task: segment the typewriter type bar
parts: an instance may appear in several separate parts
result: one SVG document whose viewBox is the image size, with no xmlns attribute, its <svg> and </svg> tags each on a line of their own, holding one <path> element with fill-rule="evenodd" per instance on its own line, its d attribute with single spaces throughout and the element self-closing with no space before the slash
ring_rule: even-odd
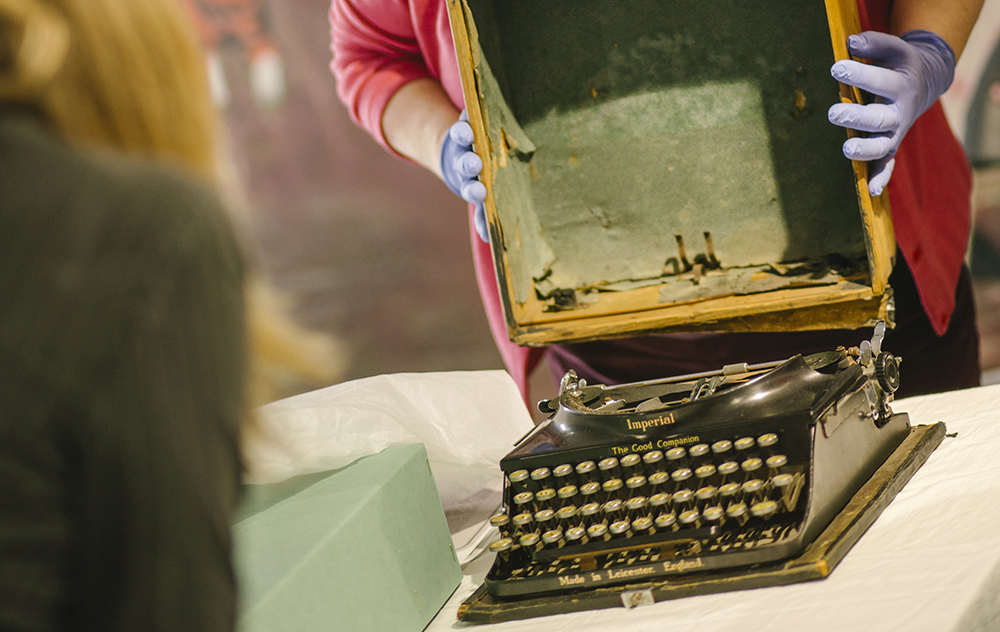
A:
<svg viewBox="0 0 1000 632">
<path fill-rule="evenodd" d="M 501 535 L 493 547 L 497 559 L 486 578 L 487 590 L 496 597 L 516 597 L 662 579 L 668 576 L 768 562 L 797 555 L 814 539 L 910 431 L 907 416 L 893 414 L 889 406 L 899 382 L 897 358 L 880 350 L 883 327 L 879 326 L 873 339 L 858 346 L 759 366 L 733 365 L 714 373 L 617 386 L 588 386 L 571 372 L 563 379 L 558 400 L 540 402 L 540 409 L 554 414 L 525 437 L 500 463 L 506 479 L 503 512 L 493 520 Z"/>
</svg>

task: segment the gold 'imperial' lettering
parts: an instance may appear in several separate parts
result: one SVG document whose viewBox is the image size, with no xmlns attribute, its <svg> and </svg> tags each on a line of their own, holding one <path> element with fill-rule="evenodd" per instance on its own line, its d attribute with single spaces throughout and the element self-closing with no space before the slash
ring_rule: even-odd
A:
<svg viewBox="0 0 1000 632">
<path fill-rule="evenodd" d="M 665 416 L 660 416 L 650 419 L 633 421 L 629 419 L 626 419 L 627 427 L 630 430 L 638 430 L 644 432 L 647 428 L 656 427 L 674 424 L 675 421 L 673 413 L 669 413 Z"/>
</svg>

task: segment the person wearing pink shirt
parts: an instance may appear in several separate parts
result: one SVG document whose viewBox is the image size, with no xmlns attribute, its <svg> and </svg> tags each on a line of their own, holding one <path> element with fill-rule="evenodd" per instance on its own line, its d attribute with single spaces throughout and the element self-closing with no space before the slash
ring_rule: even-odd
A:
<svg viewBox="0 0 1000 632">
<path fill-rule="evenodd" d="M 977 386 L 980 374 L 978 342 L 970 276 L 964 262 L 970 227 L 971 170 L 961 147 L 950 130 L 937 97 L 950 85 L 955 65 L 979 13 L 983 0 L 961 0 L 946 4 L 925 0 L 858 0 L 863 33 L 848 41 L 854 55 L 873 63 L 839 62 L 830 70 L 834 77 L 878 95 L 877 103 L 848 109 L 836 104 L 829 112 L 830 123 L 869 132 L 868 138 L 845 142 L 845 157 L 870 161 L 872 195 L 888 189 L 898 245 L 896 265 L 890 278 L 896 301 L 896 328 L 887 333 L 883 347 L 904 359 L 900 396 Z M 481 210 L 485 190 L 475 177 L 483 164 L 471 149 L 471 129 L 459 118 L 465 105 L 445 0 L 333 0 L 330 13 L 334 73 L 339 95 L 355 121 L 391 153 L 422 165 L 443 179 L 452 190 L 470 202 L 470 231 L 477 278 L 492 332 L 507 367 L 528 401 L 527 380 L 545 352 L 558 370 L 574 369 L 591 383 L 613 384 L 711 370 L 733 362 L 763 362 L 857 343 L 867 332 L 840 330 L 771 333 L 659 334 L 531 348 L 515 346 L 508 337 Z"/>
</svg>

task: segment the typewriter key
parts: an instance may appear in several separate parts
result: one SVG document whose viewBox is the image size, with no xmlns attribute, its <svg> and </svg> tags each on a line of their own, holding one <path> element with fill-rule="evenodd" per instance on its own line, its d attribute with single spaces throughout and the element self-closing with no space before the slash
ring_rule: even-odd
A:
<svg viewBox="0 0 1000 632">
<path fill-rule="evenodd" d="M 549 488 L 538 491 L 535 495 L 536 505 L 540 508 L 546 507 L 556 496 L 556 490 Z"/>
<path fill-rule="evenodd" d="M 625 518 L 614 522 L 610 525 L 609 530 L 612 536 L 617 537 L 623 537 L 628 535 L 631 527 L 631 522 Z"/>
<path fill-rule="evenodd" d="M 588 527 L 587 532 L 588 537 L 592 540 L 601 539 L 608 539 L 608 528 L 606 524 L 602 523 L 598 523 Z"/>
<path fill-rule="evenodd" d="M 622 510 L 624 503 L 619 499 L 616 498 L 609 500 L 602 505 L 602 510 L 607 517 L 614 517 Z"/>
<path fill-rule="evenodd" d="M 711 448 L 713 453 L 718 454 L 722 454 L 731 450 L 733 446 L 732 442 L 728 440 L 720 440 L 712 444 Z"/>
<path fill-rule="evenodd" d="M 778 436 L 774 433 L 768 433 L 760 436 L 757 440 L 757 444 L 761 447 L 767 447 L 775 445 L 778 441 Z"/>
<path fill-rule="evenodd" d="M 694 497 L 694 493 L 689 489 L 681 489 L 674 493 L 672 497 L 673 503 L 677 505 L 681 505 L 688 503 L 692 501 Z"/>
<path fill-rule="evenodd" d="M 745 472 L 749 473 L 755 471 L 759 469 L 764 465 L 761 459 L 754 457 L 744 460 L 741 465 L 741 469 Z"/>
<path fill-rule="evenodd" d="M 560 500 L 561 507 L 571 506 L 574 498 L 578 495 L 578 488 L 574 485 L 566 485 L 558 490 L 558 497 Z"/>
<path fill-rule="evenodd" d="M 665 454 L 666 459 L 670 461 L 676 461 L 682 459 L 686 456 L 686 450 L 682 447 L 676 447 L 667 451 Z"/>
<path fill-rule="evenodd" d="M 566 529 L 579 523 L 578 513 L 579 511 L 575 505 L 568 505 L 559 509 L 556 513 L 556 518 L 562 526 Z"/>
<path fill-rule="evenodd" d="M 632 453 L 622 457 L 620 463 L 622 467 L 626 469 L 632 475 L 636 474 L 632 470 L 639 466 L 642 460 L 639 454 Z"/>
<path fill-rule="evenodd" d="M 663 461 L 664 457 L 663 452 L 659 450 L 654 450 L 643 455 L 642 460 L 647 466 L 651 466 L 655 464 Z"/>
<path fill-rule="evenodd" d="M 598 462 L 598 468 L 601 472 L 601 476 L 605 480 L 620 478 L 621 472 L 620 461 L 615 457 L 608 457 Z"/>
<path fill-rule="evenodd" d="M 713 476 L 716 472 L 716 467 L 711 464 L 707 464 L 699 467 L 694 472 L 696 477 L 700 479 L 704 479 Z"/>
<path fill-rule="evenodd" d="M 668 513 L 661 513 L 654 519 L 654 525 L 659 529 L 664 529 L 673 526 L 677 521 L 676 513 L 670 512 Z"/>
<path fill-rule="evenodd" d="M 690 479 L 692 475 L 692 470 L 688 468 L 681 468 L 676 470 L 671 473 L 671 478 L 676 482 L 681 482 Z"/>
<path fill-rule="evenodd" d="M 726 483 L 719 487 L 719 495 L 723 497 L 730 497 L 738 493 L 741 489 L 741 484 L 734 482 Z"/>
<path fill-rule="evenodd" d="M 544 527 L 544 525 L 554 518 L 555 514 L 555 511 L 551 509 L 543 509 L 536 512 L 533 517 L 535 522 Z"/>
<path fill-rule="evenodd" d="M 531 479 L 535 481 L 541 482 L 548 478 L 551 474 L 550 469 L 545 467 L 541 467 L 532 471 L 530 475 Z"/>
<path fill-rule="evenodd" d="M 708 500 L 715 498 L 718 494 L 718 490 L 716 487 L 709 485 L 698 489 L 695 494 L 696 498 L 703 501 Z"/>
<path fill-rule="evenodd" d="M 594 516 L 600 512 L 601 507 L 600 503 L 592 502 L 584 505 L 580 508 L 580 515 L 586 517 L 590 517 Z"/>
<path fill-rule="evenodd" d="M 774 501 L 770 500 L 766 500 L 757 503 L 752 506 L 750 511 L 753 516 L 767 519 L 774 515 L 778 509 L 778 504 Z"/>
<path fill-rule="evenodd" d="M 626 508 L 629 512 L 636 512 L 645 508 L 649 502 L 648 499 L 642 496 L 637 496 L 627 500 L 625 504 Z"/>
<path fill-rule="evenodd" d="M 721 524 L 725 514 L 724 510 L 718 506 L 710 506 L 703 510 L 702 515 L 703 518 L 710 523 Z"/>
<path fill-rule="evenodd" d="M 746 503 L 740 502 L 729 505 L 726 509 L 726 516 L 735 520 L 741 524 L 745 524 L 748 519 L 747 512 L 748 514 Z"/>
<path fill-rule="evenodd" d="M 647 481 L 646 477 L 642 475 L 635 475 L 627 479 L 625 484 L 628 489 L 634 490 L 642 487 L 646 485 Z"/>
<path fill-rule="evenodd" d="M 658 471 L 650 475 L 647 480 L 649 484 L 655 489 L 667 482 L 671 478 L 666 472 Z"/>
<path fill-rule="evenodd" d="M 671 498 L 671 494 L 663 492 L 659 492 L 649 497 L 649 504 L 654 507 L 658 507 L 667 504 Z"/>
<path fill-rule="evenodd" d="M 502 513 L 490 518 L 490 525 L 497 528 L 502 538 L 503 537 L 509 537 L 511 530 L 511 520 L 507 513 Z"/>
<path fill-rule="evenodd" d="M 742 491 L 746 494 L 754 494 L 760 491 L 764 487 L 764 483 L 758 479 L 751 479 L 744 482 L 742 486 Z"/>
<path fill-rule="evenodd" d="M 517 493 L 529 490 L 527 482 L 529 479 L 529 473 L 525 468 L 511 473 L 508 476 L 511 486 L 515 493 Z"/>
<path fill-rule="evenodd" d="M 718 466 L 718 472 L 724 476 L 728 476 L 738 472 L 740 468 L 739 464 L 733 461 L 728 461 L 723 463 Z"/>
<path fill-rule="evenodd" d="M 596 465 L 594 461 L 586 461 L 579 463 L 576 467 L 576 472 L 579 477 L 578 482 L 582 485 L 585 483 L 597 480 L 596 479 Z"/>
<path fill-rule="evenodd" d="M 558 548 L 563 538 L 563 530 L 559 528 L 555 528 L 545 532 L 542 536 L 542 541 L 545 548 Z"/>
<path fill-rule="evenodd" d="M 766 463 L 767 467 L 774 469 L 780 468 L 787 464 L 787 457 L 784 455 L 774 455 L 767 458 Z"/>
<path fill-rule="evenodd" d="M 691 457 L 701 457 L 709 453 L 710 449 L 709 445 L 705 444 L 697 444 L 690 447 L 688 451 Z"/>
<path fill-rule="evenodd" d="M 642 533 L 650 530 L 654 524 L 654 520 L 648 516 L 642 516 L 633 520 L 631 527 L 634 533 Z"/>
<path fill-rule="evenodd" d="M 533 520 L 533 514 L 526 512 L 517 514 L 513 517 L 512 522 L 516 529 L 523 527 L 530 524 Z M 519 529 L 522 531 L 524 529 Z"/>
<path fill-rule="evenodd" d="M 557 479 L 561 480 L 573 474 L 574 470 L 573 466 L 569 464 L 564 464 L 558 466 L 552 470 L 552 475 Z"/>
<path fill-rule="evenodd" d="M 777 488 L 781 488 L 790 485 L 793 481 L 795 477 L 791 474 L 778 474 L 771 478 L 771 483 L 773 487 Z"/>
<path fill-rule="evenodd" d="M 517 494 L 514 496 L 513 501 L 514 505 L 519 507 L 531 503 L 534 499 L 534 495 L 531 491 L 526 491 Z"/>
<path fill-rule="evenodd" d="M 755 440 L 750 437 L 741 438 L 734 442 L 734 447 L 739 451 L 743 451 L 752 448 L 755 444 Z"/>
<path fill-rule="evenodd" d="M 587 534 L 587 529 L 581 526 L 575 526 L 565 530 L 565 539 L 568 544 L 573 543 L 578 543 L 578 541 L 583 539 Z"/>
<path fill-rule="evenodd" d="M 602 487 L 601 483 L 595 481 L 589 482 L 580 487 L 579 490 L 580 494 L 585 497 L 594 495 L 601 491 Z"/>
<path fill-rule="evenodd" d="M 603 483 L 602 488 L 605 493 L 605 499 L 611 499 L 623 486 L 621 479 L 613 478 Z"/>
<path fill-rule="evenodd" d="M 491 543 L 489 546 L 489 551 L 495 554 L 503 560 L 507 560 L 514 541 L 508 537 L 504 537 Z"/>
<path fill-rule="evenodd" d="M 682 512 L 678 518 L 678 519 L 681 524 L 699 526 L 699 522 L 701 515 L 697 509 L 690 509 Z"/>
<path fill-rule="evenodd" d="M 533 532 L 522 535 L 519 539 L 519 543 L 521 547 L 529 551 L 538 550 L 541 538 L 538 533 Z"/>
</svg>

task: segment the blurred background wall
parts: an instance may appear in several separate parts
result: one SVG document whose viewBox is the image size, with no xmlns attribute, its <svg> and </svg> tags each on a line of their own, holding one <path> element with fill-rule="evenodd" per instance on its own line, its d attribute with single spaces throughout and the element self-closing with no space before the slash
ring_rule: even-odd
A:
<svg viewBox="0 0 1000 632">
<path fill-rule="evenodd" d="M 395 372 L 502 368 L 481 307 L 473 273 L 465 205 L 436 178 L 415 165 L 390 156 L 351 121 L 339 99 L 331 72 L 326 0 L 185 0 L 199 25 L 238 180 L 245 191 L 247 231 L 259 264 L 294 303 L 294 313 L 302 323 L 333 335 L 343 343 L 347 369 L 344 380 Z M 960 64 L 955 83 L 943 100 L 954 128 L 968 149 L 976 172 L 976 232 L 971 255 L 986 381 L 1000 381 L 1000 47 L 1000 0 L 989 0 Z"/>
</svg>

